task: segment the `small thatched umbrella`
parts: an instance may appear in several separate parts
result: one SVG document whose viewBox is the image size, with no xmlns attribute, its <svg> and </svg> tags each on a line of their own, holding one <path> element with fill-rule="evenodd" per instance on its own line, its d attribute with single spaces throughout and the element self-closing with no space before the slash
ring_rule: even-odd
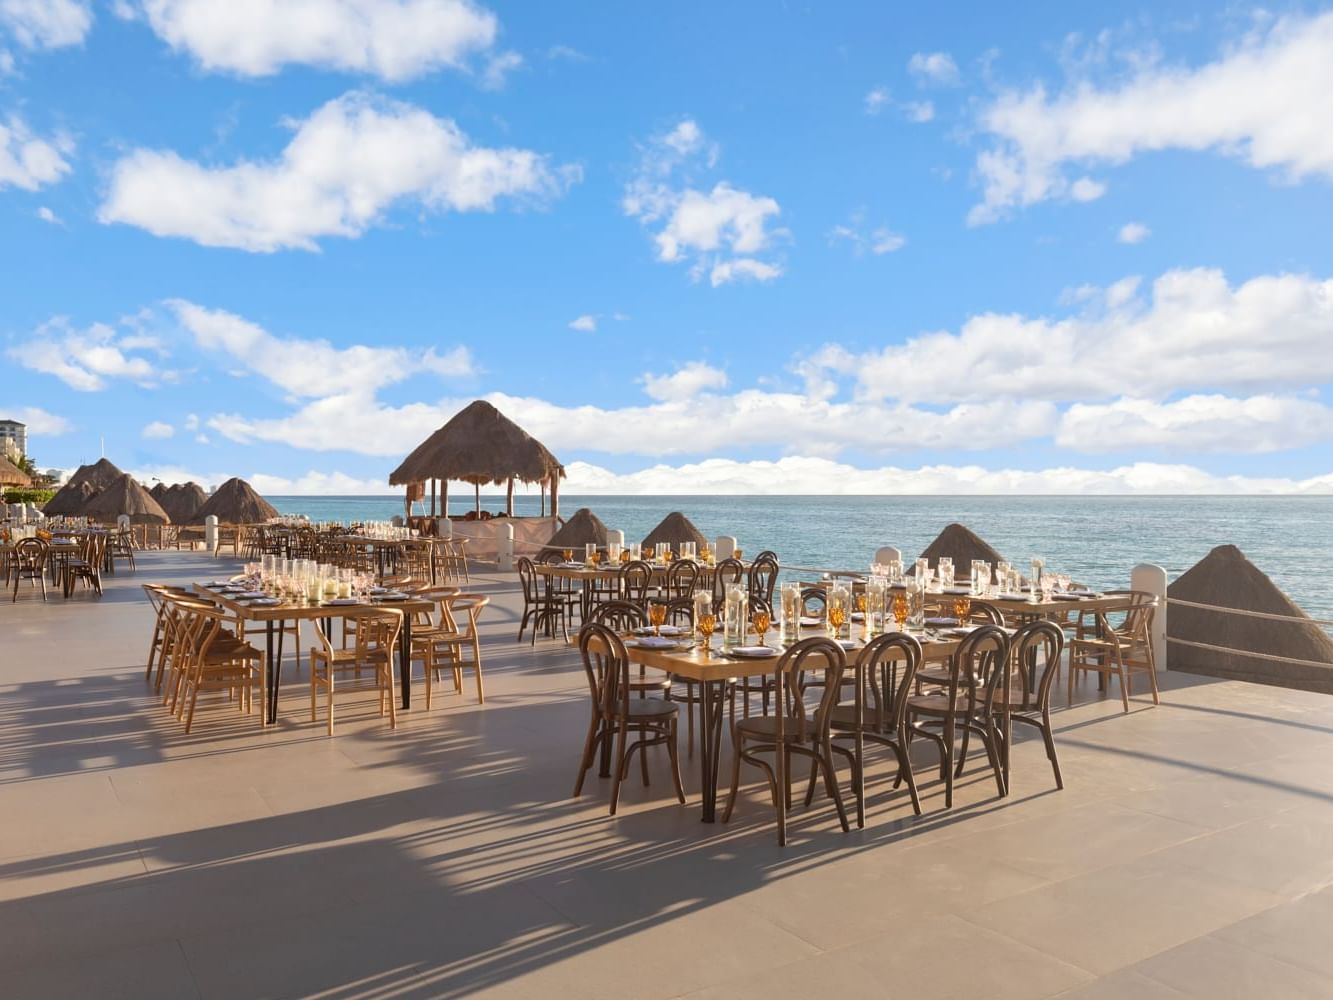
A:
<svg viewBox="0 0 1333 1000">
<path fill-rule="evenodd" d="M 31 485 L 31 479 L 24 471 L 0 454 L 0 486 L 8 486 L 27 487 Z"/>
<path fill-rule="evenodd" d="M 72 516 L 79 515 L 84 507 L 99 491 L 92 483 L 86 481 L 78 483 L 66 483 L 43 507 L 43 513 L 47 516 Z"/>
<path fill-rule="evenodd" d="M 222 485 L 194 515 L 188 523 L 203 524 L 207 516 L 216 516 L 221 524 L 235 525 L 264 523 L 279 516 L 278 511 L 258 494 L 248 483 L 239 478 L 232 478 Z"/>
<path fill-rule="evenodd" d="M 156 485 L 148 491 L 153 498 L 161 504 L 163 499 L 170 490 L 168 486 L 159 480 Z"/>
<path fill-rule="evenodd" d="M 1169 642 L 1171 669 L 1333 692 L 1333 639 L 1318 625 L 1268 620 L 1174 605 L 1167 616 L 1168 640 L 1183 640 L 1242 650 L 1234 655 Z M 1170 599 L 1300 618 L 1309 617 L 1234 545 L 1219 546 L 1167 588 Z M 1276 662 L 1245 655 L 1244 650 L 1327 664 L 1328 668 Z"/>
<path fill-rule="evenodd" d="M 608 532 L 604 523 L 588 508 L 581 508 L 556 532 L 546 544 L 546 549 L 581 549 L 591 542 L 604 549 L 608 541 Z"/>
<path fill-rule="evenodd" d="M 965 578 L 970 573 L 972 560 L 983 560 L 991 564 L 993 570 L 998 562 L 1005 561 L 1003 556 L 991 546 L 968 528 L 958 523 L 950 523 L 921 554 L 920 558 L 928 560 L 929 567 L 936 567 L 941 556 L 952 559 L 956 571 Z M 914 564 L 908 571 L 915 572 Z"/>
<path fill-rule="evenodd" d="M 507 483 L 507 513 L 512 516 L 514 481 L 550 485 L 552 497 L 552 515 L 558 517 L 558 481 L 565 476 L 564 467 L 545 447 L 484 400 L 477 400 L 465 407 L 412 452 L 389 477 L 390 485 L 403 486 L 437 480 L 444 482 L 444 509 L 447 510 L 447 482 L 452 479 L 472 483 L 476 489 L 476 511 L 480 515 L 480 485 Z"/>
<path fill-rule="evenodd" d="M 186 484 L 176 484 L 169 488 L 160 503 L 174 524 L 190 524 L 196 513 L 208 502 L 208 495 L 195 483 L 191 482 Z"/>
<path fill-rule="evenodd" d="M 79 513 L 102 523 L 115 523 L 120 515 L 128 515 L 131 524 L 167 524 L 170 518 L 153 496 L 129 475 L 123 475 L 91 499 Z"/>
<path fill-rule="evenodd" d="M 679 512 L 671 512 L 643 539 L 642 546 L 667 544 L 677 549 L 681 542 L 691 542 L 700 548 L 707 548 L 707 540 L 685 515 Z"/>
</svg>

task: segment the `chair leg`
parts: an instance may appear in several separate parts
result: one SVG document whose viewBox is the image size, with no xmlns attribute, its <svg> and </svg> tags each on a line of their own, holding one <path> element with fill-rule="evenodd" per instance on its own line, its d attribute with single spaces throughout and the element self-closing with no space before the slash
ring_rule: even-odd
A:
<svg viewBox="0 0 1333 1000">
<path fill-rule="evenodd" d="M 831 757 L 826 748 L 823 752 L 815 750 L 815 759 L 818 767 L 824 774 L 826 789 L 829 795 L 833 800 L 843 832 L 849 832 L 850 828 L 847 815 L 833 769 Z"/>
<path fill-rule="evenodd" d="M 685 804 L 686 798 L 684 791 L 679 764 L 678 743 L 678 723 L 673 720 L 669 725 L 670 734 L 667 746 L 674 784 L 678 799 L 681 804 Z"/>
<path fill-rule="evenodd" d="M 615 760 L 613 766 L 613 781 L 611 794 L 610 813 L 613 817 L 616 813 L 626 756 L 627 722 L 623 719 L 618 726 L 616 738 Z"/>
<path fill-rule="evenodd" d="M 480 651 L 479 638 L 476 633 L 474 626 L 473 647 L 477 694 L 479 704 L 484 704 L 484 693 L 482 669 L 482 663 Z"/>
<path fill-rule="evenodd" d="M 1043 712 L 1042 723 L 1040 728 L 1044 741 L 1047 755 L 1053 769 L 1057 789 L 1063 790 L 1063 782 L 1054 741 L 1052 727 L 1048 709 Z"/>
<path fill-rule="evenodd" d="M 598 733 L 600 722 L 598 716 L 594 713 L 591 719 L 580 764 L 580 768 L 573 793 L 574 798 L 579 798 L 588 771 L 592 765 L 598 741 Z"/>
<path fill-rule="evenodd" d="M 740 776 L 741 759 L 743 740 L 733 745 L 732 781 L 727 803 L 722 816 L 723 824 L 730 821 L 738 796 Z"/>
<path fill-rule="evenodd" d="M 900 742 L 895 742 L 893 748 L 898 759 L 898 775 L 895 781 L 895 787 L 898 781 L 906 781 L 914 813 L 917 817 L 922 814 L 922 810 L 911 764 L 910 757 L 905 746 Z"/>
</svg>

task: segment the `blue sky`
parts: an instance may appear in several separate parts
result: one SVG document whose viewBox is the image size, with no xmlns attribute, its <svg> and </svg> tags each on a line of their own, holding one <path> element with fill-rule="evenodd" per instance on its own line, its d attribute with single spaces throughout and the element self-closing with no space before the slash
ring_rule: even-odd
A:
<svg viewBox="0 0 1333 1000">
<path fill-rule="evenodd" d="M 42 465 L 69 468 L 100 453 L 147 478 L 247 476 L 269 492 L 378 492 L 401 456 L 470 399 L 485 395 L 548 444 L 570 468 L 572 492 L 1126 492 L 1330 491 L 1333 363 L 1333 185 L 1333 12 L 1311 5 L 1261 9 L 1211 4 L 940 5 L 917 11 L 886 4 L 486 4 L 447 0 L 307 0 L 300 22 L 284 0 L 235 5 L 202 0 L 0 3 L 1 409 L 30 423 L 32 453 Z"/>
</svg>

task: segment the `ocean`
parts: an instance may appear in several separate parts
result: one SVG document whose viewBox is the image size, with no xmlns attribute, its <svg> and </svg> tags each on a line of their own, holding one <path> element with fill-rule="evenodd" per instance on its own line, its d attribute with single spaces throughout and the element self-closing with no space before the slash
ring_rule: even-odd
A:
<svg viewBox="0 0 1333 1000">
<path fill-rule="evenodd" d="M 1099 589 L 1127 586 L 1130 569 L 1140 561 L 1159 564 L 1173 580 L 1219 544 L 1235 544 L 1313 617 L 1333 620 L 1333 497 L 1109 497 L 1033 496 L 883 497 L 743 496 L 560 496 L 564 517 L 587 505 L 611 528 L 623 530 L 627 540 L 642 539 L 669 511 L 682 510 L 706 537 L 733 534 L 749 555 L 772 548 L 784 564 L 841 569 L 866 569 L 877 547 L 891 544 L 913 559 L 950 521 L 962 522 L 1023 569 L 1033 555 L 1042 557 L 1050 571 L 1063 573 Z M 313 520 L 387 520 L 403 511 L 402 495 L 379 497 L 268 497 L 282 513 L 305 514 Z M 539 497 L 515 497 L 517 514 L 538 514 Z M 504 496 L 482 496 L 483 509 L 502 511 Z M 454 515 L 472 508 L 456 495 L 450 505 Z"/>
</svg>

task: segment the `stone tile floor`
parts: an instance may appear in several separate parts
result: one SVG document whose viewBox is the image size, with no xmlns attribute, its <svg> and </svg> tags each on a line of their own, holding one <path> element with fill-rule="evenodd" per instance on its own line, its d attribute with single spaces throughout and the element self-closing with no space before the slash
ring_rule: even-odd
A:
<svg viewBox="0 0 1333 1000">
<path fill-rule="evenodd" d="M 496 598 L 484 624 L 488 704 L 448 694 L 428 713 L 418 703 L 391 733 L 367 693 L 342 700 L 336 738 L 307 721 L 304 678 L 288 659 L 280 724 L 269 732 L 217 699 L 202 708 L 189 737 L 148 692 L 142 672 L 151 618 L 138 584 L 212 578 L 220 568 L 198 553 L 144 553 L 136 573 L 109 577 L 106 596 L 0 604 L 0 979 L 2 996 L 387 998 L 431 996 L 642 998 L 855 995 L 933 997 L 1333 997 L 1333 765 L 1333 702 L 1322 696 L 1167 673 L 1161 708 L 1138 696 L 1128 717 L 1089 684 L 1057 717 L 1066 791 L 1056 792 L 1039 741 L 1016 746 L 1014 795 L 1001 802 L 983 768 L 972 768 L 950 813 L 920 744 L 925 817 L 914 819 L 903 795 L 872 771 L 867 828 L 844 836 L 823 799 L 793 821 L 793 843 L 779 850 L 765 798 L 753 783 L 729 825 L 701 825 L 696 798 L 683 808 L 671 798 L 664 759 L 654 757 L 650 788 L 628 782 L 617 819 L 606 815 L 606 783 L 592 780 L 580 801 L 569 798 L 587 714 L 586 687 L 576 657 L 560 643 L 515 644 L 518 602 L 512 578 L 482 573 L 474 586 Z M 685 761 L 687 791 L 698 787 L 694 761 Z"/>
</svg>

